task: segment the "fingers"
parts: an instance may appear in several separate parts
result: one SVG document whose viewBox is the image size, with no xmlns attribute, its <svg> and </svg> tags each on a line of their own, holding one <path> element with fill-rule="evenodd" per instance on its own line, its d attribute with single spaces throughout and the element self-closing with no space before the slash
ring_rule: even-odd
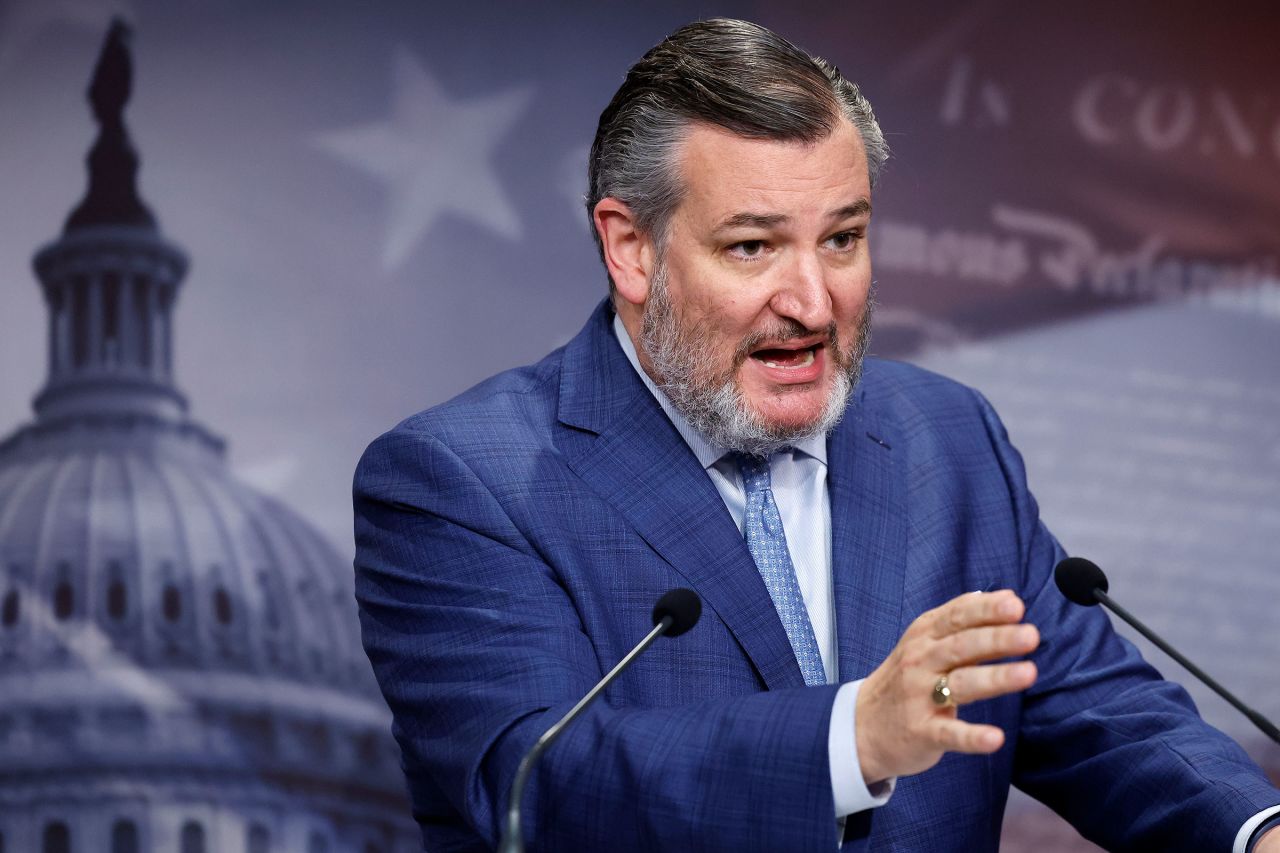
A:
<svg viewBox="0 0 1280 853">
<path fill-rule="evenodd" d="M 986 593 L 971 593 L 959 596 L 924 614 L 917 621 L 928 635 L 936 640 L 968 629 L 985 625 L 1010 624 L 1019 622 L 1025 614 L 1025 606 L 1019 597 L 1009 589 Z"/>
<path fill-rule="evenodd" d="M 958 706 L 1028 689 L 1036 681 L 1037 671 L 1035 664 L 1029 661 L 1021 661 L 1014 663 L 958 668 L 949 673 L 947 683 L 954 701 Z"/>
<path fill-rule="evenodd" d="M 907 631 L 900 646 L 905 656 L 904 663 L 938 673 L 945 673 L 961 666 L 1028 654 L 1036 649 L 1040 640 L 1038 631 L 1033 625 L 1018 624 L 1025 614 L 1025 605 L 1011 590 L 989 593 L 972 593 L 960 596 L 920 616 Z"/>
<path fill-rule="evenodd" d="M 931 724 L 930 738 L 943 751 L 977 754 L 985 754 L 992 753 L 1000 749 L 1004 742 L 1004 732 L 999 728 L 992 725 L 967 723 L 954 718 L 944 717 L 935 717 Z"/>
<path fill-rule="evenodd" d="M 1004 744 L 1004 735 L 998 728 L 959 721 L 954 707 L 1028 689 L 1038 675 L 1031 661 L 995 662 L 1028 654 L 1039 645 L 1039 633 L 1033 625 L 1020 624 L 1027 608 L 1012 590 L 962 595 L 922 615 L 913 622 L 890 654 L 865 680 L 857 696 L 855 733 L 861 770 L 868 781 L 922 772 L 937 763 L 945 752 L 992 753 Z M 954 704 L 938 705 L 934 700 L 934 689 L 944 676 Z"/>
<path fill-rule="evenodd" d="M 1035 626 L 1028 624 L 988 626 L 967 629 L 948 636 L 934 643 L 928 652 L 928 662 L 941 672 L 946 672 L 964 665 L 1026 654 L 1034 650 L 1039 644 L 1039 632 Z"/>
</svg>

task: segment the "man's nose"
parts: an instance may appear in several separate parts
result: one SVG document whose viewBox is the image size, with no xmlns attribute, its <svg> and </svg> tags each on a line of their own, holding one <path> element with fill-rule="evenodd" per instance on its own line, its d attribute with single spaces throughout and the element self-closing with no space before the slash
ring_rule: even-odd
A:
<svg viewBox="0 0 1280 853">
<path fill-rule="evenodd" d="M 795 320 L 810 330 L 826 330 L 832 319 L 832 303 L 827 280 L 827 272 L 819 257 L 811 253 L 798 253 L 781 273 L 783 277 L 770 304 L 773 311 L 780 316 Z"/>
</svg>

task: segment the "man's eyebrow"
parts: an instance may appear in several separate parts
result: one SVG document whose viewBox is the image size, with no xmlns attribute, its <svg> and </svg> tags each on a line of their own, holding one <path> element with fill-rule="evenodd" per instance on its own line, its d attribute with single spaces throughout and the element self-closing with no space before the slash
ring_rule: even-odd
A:
<svg viewBox="0 0 1280 853">
<path fill-rule="evenodd" d="M 749 212 L 739 212 L 721 221 L 712 232 L 716 234 L 729 230 L 746 227 L 753 227 L 765 229 L 779 225 L 789 221 L 789 217 L 783 214 L 765 214 Z"/>
<path fill-rule="evenodd" d="M 859 217 L 864 216 L 869 216 L 872 209 L 870 201 L 863 197 L 856 202 L 833 211 L 829 214 L 829 218 L 834 220 Z"/>
<path fill-rule="evenodd" d="M 766 214 L 744 211 L 732 215 L 721 221 L 713 230 L 713 235 L 734 229 L 751 227 L 766 229 L 789 222 L 790 218 L 784 214 Z M 828 214 L 828 219 L 837 220 L 867 216 L 872 211 L 869 199 L 863 198 L 855 202 L 837 209 Z"/>
</svg>

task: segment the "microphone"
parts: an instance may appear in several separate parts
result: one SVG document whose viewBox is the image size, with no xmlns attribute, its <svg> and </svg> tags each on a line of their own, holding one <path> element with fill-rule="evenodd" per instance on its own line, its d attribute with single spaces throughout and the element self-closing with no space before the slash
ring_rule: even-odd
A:
<svg viewBox="0 0 1280 853">
<path fill-rule="evenodd" d="M 699 621 L 702 607 L 700 599 L 693 591 L 683 588 L 675 588 L 663 595 L 652 610 L 652 621 L 656 629 L 666 622 L 665 631 L 658 632 L 674 638 L 687 632 Z"/>
<path fill-rule="evenodd" d="M 1108 596 L 1109 584 L 1103 571 L 1091 561 L 1078 557 L 1069 557 L 1059 562 L 1055 569 L 1055 582 L 1064 596 L 1074 603 L 1086 606 L 1102 604 L 1130 625 L 1243 714 L 1273 741 L 1280 743 L 1280 729 L 1261 714 L 1251 708 L 1172 647 L 1153 631 Z"/>
<path fill-rule="evenodd" d="M 660 636 L 676 637 L 690 630 L 699 620 L 702 608 L 700 598 L 692 590 L 675 587 L 659 599 L 652 612 L 653 630 L 570 710 L 544 733 L 522 759 L 511 787 L 506 825 L 502 839 L 498 847 L 498 853 L 524 853 L 520 827 L 520 805 L 524 789 L 535 763 L 564 730 L 604 689 Z"/>
</svg>

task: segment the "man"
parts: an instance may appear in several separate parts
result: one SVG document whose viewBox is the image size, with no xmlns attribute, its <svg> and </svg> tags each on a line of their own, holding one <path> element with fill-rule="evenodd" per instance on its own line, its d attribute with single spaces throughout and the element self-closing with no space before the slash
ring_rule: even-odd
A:
<svg viewBox="0 0 1280 853">
<path fill-rule="evenodd" d="M 1276 831 L 1258 840 L 1280 797 L 1237 746 L 1201 722 L 1183 691 L 1158 677 L 1097 611 L 1067 604 L 1050 580 L 1062 550 L 1039 522 L 1019 459 L 990 407 L 973 391 L 903 364 L 863 361 L 872 304 L 867 240 L 873 178 L 888 154 L 868 102 L 836 70 L 754 24 L 720 20 L 685 26 L 638 62 L 603 115 L 592 152 L 589 208 L 612 292 L 577 338 L 536 365 L 499 375 L 449 403 L 409 419 L 370 446 L 356 475 L 357 588 L 366 648 L 393 712 L 415 812 L 429 850 L 481 850 L 497 842 L 515 768 L 531 744 L 647 632 L 651 604 L 670 587 L 691 586 L 705 602 L 703 620 L 687 635 L 655 645 L 544 757 L 525 796 L 525 835 L 538 850 L 766 850 L 995 850 L 1009 784 L 1020 784 L 1108 848 L 1138 850 L 1280 850 Z"/>
</svg>

